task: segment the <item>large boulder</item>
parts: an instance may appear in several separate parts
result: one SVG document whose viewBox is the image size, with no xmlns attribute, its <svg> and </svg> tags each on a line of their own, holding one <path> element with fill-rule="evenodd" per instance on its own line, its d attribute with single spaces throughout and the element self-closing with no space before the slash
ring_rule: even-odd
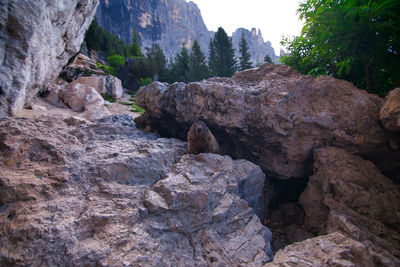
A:
<svg viewBox="0 0 400 267">
<path fill-rule="evenodd" d="M 359 154 L 373 161 L 392 178 L 400 176 L 400 152 L 398 148 L 399 139 L 381 127 L 379 119 L 379 111 L 383 103 L 379 97 L 358 89 L 348 82 L 325 76 L 317 78 L 303 75 L 284 65 L 265 64 L 258 68 L 237 73 L 231 78 L 213 78 L 189 84 L 175 83 L 171 85 L 156 82 L 139 90 L 136 95 L 136 102 L 146 109 L 146 113 L 136 120 L 138 126 L 144 128 L 149 125 L 163 136 L 172 136 L 184 139 L 190 126 L 194 121 L 201 120 L 205 121 L 217 139 L 223 152 L 235 158 L 244 158 L 257 164 L 270 174 L 282 179 L 294 177 L 306 177 L 312 170 L 312 152 L 314 148 L 331 145 L 344 148 L 348 151 Z"/>
<path fill-rule="evenodd" d="M 396 88 L 396 89 L 390 92 L 385 99 L 384 105 L 380 111 L 380 118 L 384 127 L 391 131 L 393 131 L 400 132 L 400 88 Z"/>
<path fill-rule="evenodd" d="M 293 266 L 312 267 L 316 266 L 337 267 L 350 267 L 348 266 L 371 267 L 376 266 L 373 261 L 372 257 L 369 255 L 368 250 L 364 245 L 341 234 L 336 232 L 331 234 L 314 238 L 298 243 L 292 244 L 277 252 L 272 263 L 265 264 L 264 267 L 276 267 Z"/>
<path fill-rule="evenodd" d="M 131 117 L 127 115 L 112 116 L 93 122 L 84 121 L 73 117 L 53 123 L 51 117 L 35 120 L 7 118 L 0 121 L 0 266 L 240 266 L 261 266 L 272 258 L 270 247 L 271 234 L 254 213 L 258 208 L 259 203 L 255 196 L 261 196 L 264 175 L 259 167 L 244 160 L 234 161 L 230 157 L 211 154 L 186 155 L 187 144 L 175 139 L 166 139 L 137 130 Z"/>
<path fill-rule="evenodd" d="M 80 112 L 85 111 L 87 103 L 97 103 L 100 105 L 104 105 L 104 100 L 98 92 L 95 87 L 91 86 L 92 84 L 87 82 L 87 80 L 83 81 L 80 80 L 84 78 L 79 78 L 81 79 L 76 80 L 68 85 L 65 91 L 62 96 L 63 101 L 72 109 L 75 111 Z"/>
<path fill-rule="evenodd" d="M 349 237 L 362 243 L 368 248 L 368 252 L 380 266 L 400 266 L 400 189 L 389 178 L 385 177 L 373 163 L 351 154 L 340 148 L 329 147 L 318 149 L 314 152 L 314 173 L 310 178 L 309 182 L 299 201 L 305 212 L 305 226 L 316 234 L 322 234 L 340 232 Z"/>
<path fill-rule="evenodd" d="M 43 1 L 45 0 L 31 1 L 1 0 L 0 6 L 0 118 L 14 114 L 16 110 L 20 109 L 35 96 L 37 92 L 55 79 L 71 57 L 78 53 L 86 31 L 96 11 L 99 0 Z"/>
<path fill-rule="evenodd" d="M 62 77 L 65 81 L 70 82 L 79 78 L 80 77 L 84 77 L 89 76 L 93 74 L 98 75 L 106 75 L 106 73 L 97 66 L 95 61 L 88 57 L 84 55 L 80 54 L 78 54 L 69 65 L 65 67 L 64 70 L 60 73 L 60 77 Z"/>
</svg>

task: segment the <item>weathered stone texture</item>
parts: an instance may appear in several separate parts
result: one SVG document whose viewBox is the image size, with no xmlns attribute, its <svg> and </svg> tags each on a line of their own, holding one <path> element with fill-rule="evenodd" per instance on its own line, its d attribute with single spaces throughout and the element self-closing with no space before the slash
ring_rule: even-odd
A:
<svg viewBox="0 0 400 267">
<path fill-rule="evenodd" d="M 285 65 L 265 64 L 258 68 L 237 73 L 231 78 L 213 78 L 199 82 L 186 84 L 182 83 L 175 83 L 171 85 L 156 83 L 141 88 L 137 93 L 137 103 L 146 109 L 145 115 L 135 120 L 140 128 L 149 125 L 162 135 L 185 139 L 187 131 L 193 122 L 199 120 L 205 121 L 219 143 L 222 153 L 228 154 L 235 158 L 244 158 L 261 166 L 265 171 L 282 179 L 306 177 L 312 170 L 312 151 L 316 148 L 324 146 L 338 146 L 371 160 L 387 175 L 397 181 L 400 176 L 400 153 L 398 146 L 400 139 L 382 127 L 379 120 L 379 112 L 383 102 L 379 97 L 358 89 L 348 82 L 325 76 L 317 78 L 300 74 Z"/>
<path fill-rule="evenodd" d="M 0 6 L 0 118 L 12 115 L 26 103 L 30 101 L 37 92 L 45 88 L 47 84 L 53 82 L 70 58 L 79 51 L 85 33 L 95 13 L 99 0 L 43 1 L 45 0 L 31 1 L 1 0 Z"/>
<path fill-rule="evenodd" d="M 72 117 L 61 121 L 48 117 L 35 121 L 24 119 L 7 118 L 0 122 L 0 266 L 228 266 L 261 266 L 272 258 L 270 247 L 271 234 L 253 211 L 262 211 L 262 205 L 257 197 L 261 196 L 265 176 L 259 167 L 245 160 L 234 161 L 230 157 L 211 154 L 185 155 L 188 145 L 176 139 L 166 139 L 137 130 L 131 117 L 118 115 L 91 122 Z"/>
<path fill-rule="evenodd" d="M 315 150 L 314 155 L 314 173 L 311 177 L 306 189 L 302 194 L 299 201 L 305 212 L 305 226 L 316 234 L 339 232 L 364 244 L 377 266 L 398 266 L 400 262 L 400 192 L 399 187 L 381 173 L 373 163 L 351 154 L 340 148 L 329 147 Z"/>
</svg>

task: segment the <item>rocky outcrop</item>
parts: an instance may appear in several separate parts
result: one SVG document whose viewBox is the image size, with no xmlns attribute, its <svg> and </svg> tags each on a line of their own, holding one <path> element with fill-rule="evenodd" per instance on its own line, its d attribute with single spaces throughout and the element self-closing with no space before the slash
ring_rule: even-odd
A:
<svg viewBox="0 0 400 267">
<path fill-rule="evenodd" d="M 105 102 L 102 96 L 107 96 L 108 98 L 117 99 L 121 98 L 123 94 L 123 89 L 121 81 L 114 76 L 107 74 L 96 66 L 96 62 L 85 56 L 78 54 L 70 64 L 66 66 L 58 79 L 47 86 L 47 90 L 44 95 L 46 101 L 58 107 L 68 107 L 77 112 L 83 112 L 82 116 L 90 121 L 98 119 L 111 115 L 105 106 Z"/>
<path fill-rule="evenodd" d="M 322 236 L 307 240 L 300 243 L 296 243 L 286 247 L 282 250 L 278 251 L 274 258 L 273 262 L 264 265 L 264 267 L 302 266 L 306 267 L 323 266 L 338 266 L 342 267 L 349 266 L 360 266 L 371 267 L 376 266 L 373 261 L 372 257 L 369 255 L 368 250 L 364 245 L 341 234 L 336 232 L 325 236 Z"/>
<path fill-rule="evenodd" d="M 240 55 L 239 48 L 239 44 L 241 40 L 242 34 L 243 33 L 247 42 L 249 46 L 249 52 L 251 56 L 251 61 L 253 64 L 253 66 L 264 63 L 265 55 L 269 55 L 272 60 L 272 62 L 276 62 L 277 60 L 276 54 L 269 41 L 265 42 L 259 29 L 257 33 L 257 29 L 253 28 L 252 27 L 251 31 L 243 28 L 238 28 L 232 35 L 232 43 L 235 50 L 235 55 L 238 59 Z"/>
<path fill-rule="evenodd" d="M 99 25 L 111 33 L 115 34 L 121 38 L 125 43 L 130 44 L 135 31 L 138 33 L 141 46 L 144 52 L 145 47 L 150 47 L 154 43 L 158 43 L 163 50 L 168 60 L 173 59 L 180 50 L 183 42 L 189 50 L 196 38 L 199 43 L 202 51 L 208 58 L 210 38 L 214 37 L 214 32 L 209 31 L 205 25 L 199 9 L 196 4 L 190 1 L 180 0 L 157 0 L 153 1 L 139 0 L 115 0 L 113 1 L 101 0 L 96 15 L 96 19 Z M 240 40 L 242 31 L 244 31 L 249 45 L 253 64 L 264 63 L 264 57 L 268 54 L 276 63 L 276 56 L 270 42 L 264 42 L 263 38 L 259 30 L 258 34 L 254 28 L 250 31 L 240 28 L 233 33 L 232 38 L 233 47 L 235 48 L 235 55 L 239 56 L 238 44 Z"/>
<path fill-rule="evenodd" d="M 98 75 L 107 75 L 106 73 L 97 66 L 95 61 L 88 57 L 79 53 L 73 60 L 70 64 L 67 65 L 61 73 L 60 76 L 63 79 L 68 82 L 71 82 L 81 77 L 85 77 L 93 75 L 91 74 Z"/>
<path fill-rule="evenodd" d="M 94 16 L 99 0 L 46 1 L 25 1 L 5 0 L 0 2 L 0 106 L 0 118 L 12 115 L 26 103 L 30 101 L 36 93 L 54 80 L 71 57 L 79 51 L 85 32 Z"/>
<path fill-rule="evenodd" d="M 205 121 L 217 139 L 222 153 L 230 155 L 235 158 L 244 158 L 257 164 L 270 174 L 281 179 L 306 177 L 312 170 L 312 151 L 316 148 L 329 145 L 341 147 L 352 153 L 356 153 L 372 161 L 383 170 L 385 174 L 396 180 L 400 175 L 400 156 L 398 148 L 399 139 L 380 126 L 379 111 L 382 105 L 382 99 L 358 89 L 348 82 L 324 76 L 318 78 L 302 75 L 284 65 L 265 64 L 258 68 L 237 73 L 231 78 L 214 78 L 190 84 L 178 83 L 169 85 L 156 82 L 146 87 L 142 87 L 137 93 L 137 103 L 146 109 L 145 115 L 136 120 L 138 126 L 144 128 L 149 125 L 163 136 L 172 136 L 184 139 L 190 126 L 194 121 L 201 120 Z"/>
<path fill-rule="evenodd" d="M 188 145 L 178 140 L 161 138 L 153 134 L 147 134 L 137 130 L 131 117 L 127 115 L 118 115 L 91 122 L 73 117 L 61 121 L 48 117 L 37 120 L 7 118 L 0 123 L 0 266 L 124 266 L 128 265 L 151 266 L 236 266 L 261 266 L 272 257 L 269 245 L 271 234 L 261 223 L 253 211 L 262 208 L 256 196 L 261 195 L 264 175 L 259 167 L 245 160 L 234 161 L 230 157 L 211 154 L 185 155 Z"/>
<path fill-rule="evenodd" d="M 400 192 L 399 187 L 381 173 L 372 163 L 354 155 L 350 154 L 343 149 L 330 147 L 316 150 L 314 154 L 314 173 L 311 177 L 306 189 L 300 197 L 300 203 L 306 212 L 305 223 L 307 228 L 317 234 L 340 232 L 349 237 L 360 242 L 368 249 L 368 253 L 373 257 L 373 261 L 379 266 L 400 266 Z"/>
<path fill-rule="evenodd" d="M 96 19 L 100 26 L 101 26 L 111 33 L 118 35 L 125 43 L 130 44 L 135 30 L 138 34 L 142 48 L 149 47 L 154 43 L 158 43 L 163 50 L 167 58 L 174 58 L 181 47 L 183 43 L 190 49 L 195 38 L 198 40 L 202 50 L 206 54 L 208 54 L 208 45 L 212 34 L 207 29 L 201 16 L 200 11 L 195 3 L 182 0 L 157 0 L 153 1 L 141 0 L 119 0 L 111 1 L 101 0 L 96 15 Z"/>
<path fill-rule="evenodd" d="M 386 98 L 383 106 L 380 112 L 380 118 L 382 123 L 384 127 L 390 131 L 400 132 L 400 88 L 396 88 L 388 94 Z"/>
</svg>

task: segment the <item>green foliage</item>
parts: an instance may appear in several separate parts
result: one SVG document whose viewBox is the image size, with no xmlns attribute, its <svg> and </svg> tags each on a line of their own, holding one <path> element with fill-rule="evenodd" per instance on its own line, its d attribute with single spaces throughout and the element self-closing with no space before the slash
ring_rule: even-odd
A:
<svg viewBox="0 0 400 267">
<path fill-rule="evenodd" d="M 145 110 L 141 107 L 139 106 L 135 103 L 134 103 L 130 106 L 132 106 L 132 109 L 129 111 L 141 114 L 144 114 Z"/>
<path fill-rule="evenodd" d="M 135 30 L 132 40 L 131 45 L 127 46 L 126 56 L 129 58 L 130 57 L 136 58 L 141 56 L 142 54 L 140 46 L 138 39 L 138 35 L 136 31 Z"/>
<path fill-rule="evenodd" d="M 252 68 L 252 64 L 250 61 L 251 56 L 249 52 L 249 47 L 246 39 L 245 38 L 243 31 L 242 32 L 241 39 L 239 45 L 239 53 L 240 51 L 239 64 L 240 62 L 239 69 L 242 71 L 251 68 Z"/>
<path fill-rule="evenodd" d="M 209 56 L 209 66 L 213 75 L 221 77 L 230 77 L 235 73 L 236 69 L 236 61 L 234 57 L 234 50 L 232 47 L 232 40 L 228 36 L 222 27 L 219 28 L 213 39 L 210 40 L 209 51 L 210 55 Z"/>
<path fill-rule="evenodd" d="M 186 82 L 189 80 L 187 79 L 189 68 L 189 63 L 190 59 L 188 51 L 185 46 L 185 44 L 182 44 L 182 47 L 179 53 L 177 53 L 175 60 L 171 64 L 169 73 L 167 81 L 171 83 L 178 81 L 182 82 Z"/>
<path fill-rule="evenodd" d="M 139 82 L 139 86 L 145 86 L 150 84 L 151 82 L 152 84 L 152 79 L 149 77 L 146 78 L 140 77 Z"/>
<path fill-rule="evenodd" d="M 365 0 L 309 0 L 301 4 L 298 11 L 300 18 L 306 21 L 301 35 L 292 39 L 285 38 L 282 42 L 290 53 L 280 58 L 282 62 L 304 73 L 314 75 L 329 75 L 351 81 L 357 86 L 371 92 L 383 95 L 395 87 L 400 85 L 400 20 L 400 0 L 381 0 L 377 1 Z"/>
<path fill-rule="evenodd" d="M 105 65 L 99 62 L 96 62 L 96 64 L 100 69 L 109 74 L 111 74 L 115 72 L 115 70 L 110 66 Z"/>
<path fill-rule="evenodd" d="M 149 71 L 149 75 L 141 76 L 142 77 L 152 77 L 153 79 L 154 80 L 165 81 L 167 76 L 167 71 L 166 67 L 167 61 L 165 56 L 161 48 L 158 44 L 153 44 L 150 48 L 146 48 L 147 51 L 146 56 L 144 62 Z"/>
<path fill-rule="evenodd" d="M 131 101 L 133 102 L 117 102 L 122 105 L 129 106 L 131 107 L 130 111 L 133 112 L 142 114 L 146 111 L 145 110 L 137 105 L 135 101 Z"/>
<path fill-rule="evenodd" d="M 264 59 L 264 62 L 269 63 L 273 63 L 271 57 L 267 54 Z"/>
<path fill-rule="evenodd" d="M 84 41 L 86 42 L 88 49 L 92 49 L 97 51 L 101 51 L 107 55 L 111 55 L 116 54 L 123 56 L 125 56 L 126 44 L 115 35 L 111 34 L 107 31 L 100 27 L 95 19 L 94 19 L 86 32 Z"/>
<path fill-rule="evenodd" d="M 187 73 L 186 77 L 188 82 L 200 81 L 201 80 L 209 77 L 209 70 L 206 61 L 206 59 L 203 53 L 197 40 L 194 40 L 191 53 L 190 52 L 189 64 Z"/>
<path fill-rule="evenodd" d="M 122 67 L 125 65 L 125 61 L 124 57 L 123 57 L 119 55 L 115 54 L 107 57 L 107 61 L 111 68 L 111 73 L 112 75 L 116 75 L 120 69 Z"/>
<path fill-rule="evenodd" d="M 115 99 L 111 98 L 111 96 L 107 93 L 105 93 L 102 95 L 104 99 L 105 100 L 112 103 L 115 102 Z"/>
<path fill-rule="evenodd" d="M 168 71 L 166 65 L 168 63 L 162 50 L 158 44 L 153 44 L 151 48 L 146 48 L 146 55 L 141 55 L 133 60 L 135 61 L 129 65 L 130 80 L 131 79 L 135 85 L 135 89 L 139 88 L 140 86 L 147 85 L 154 80 L 162 81 L 163 82 L 167 80 L 168 76 Z"/>
</svg>

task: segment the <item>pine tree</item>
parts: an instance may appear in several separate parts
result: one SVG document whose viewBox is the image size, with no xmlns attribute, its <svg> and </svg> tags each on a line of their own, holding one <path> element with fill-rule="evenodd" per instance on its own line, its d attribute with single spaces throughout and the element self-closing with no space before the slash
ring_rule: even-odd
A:
<svg viewBox="0 0 400 267">
<path fill-rule="evenodd" d="M 131 45 L 127 46 L 127 53 L 126 51 L 127 57 L 133 57 L 137 58 L 138 57 L 142 54 L 138 39 L 138 35 L 136 31 L 135 30 L 132 40 Z"/>
<path fill-rule="evenodd" d="M 193 44 L 191 54 L 190 52 L 189 67 L 187 74 L 187 82 L 189 82 L 198 81 L 206 78 L 209 77 L 209 72 L 208 67 L 206 63 L 204 54 L 203 53 L 197 40 L 195 40 Z"/>
<path fill-rule="evenodd" d="M 240 63 L 240 70 L 242 71 L 247 69 L 252 68 L 252 64 L 250 61 L 251 56 L 249 52 L 249 47 L 243 31 L 242 30 L 241 40 L 239 44 L 239 49 L 240 55 L 239 59 Z"/>
<path fill-rule="evenodd" d="M 185 44 L 182 44 L 182 48 L 179 53 L 177 53 L 175 60 L 172 64 L 170 78 L 170 82 L 174 82 L 178 81 L 183 82 L 187 82 L 187 76 L 189 68 L 189 63 L 190 59 L 188 51 L 185 46 Z"/>
<path fill-rule="evenodd" d="M 152 48 L 146 48 L 147 52 L 146 57 L 146 64 L 148 64 L 151 76 L 155 80 L 159 79 L 158 80 L 162 81 L 165 79 L 166 73 L 166 67 L 167 61 L 165 56 L 161 48 L 158 44 L 154 43 L 151 47 Z"/>
<path fill-rule="evenodd" d="M 234 50 L 232 47 L 232 40 L 228 36 L 222 27 L 219 28 L 213 39 L 211 40 L 210 45 L 210 55 L 209 64 L 213 75 L 223 77 L 230 77 L 235 73 L 236 69 L 236 61 L 234 57 Z"/>
<path fill-rule="evenodd" d="M 209 47 L 209 60 L 208 64 L 209 68 L 211 74 L 215 76 L 216 75 L 217 65 L 217 59 L 214 44 L 212 37 L 210 40 Z"/>
<path fill-rule="evenodd" d="M 264 59 L 264 62 L 273 63 L 271 57 L 267 54 Z"/>
</svg>

